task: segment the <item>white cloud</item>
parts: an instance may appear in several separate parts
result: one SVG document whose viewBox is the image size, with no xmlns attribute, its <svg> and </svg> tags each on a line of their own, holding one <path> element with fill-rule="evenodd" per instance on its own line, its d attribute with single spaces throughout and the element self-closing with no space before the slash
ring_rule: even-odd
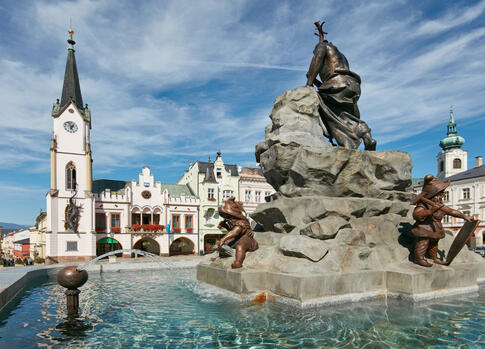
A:
<svg viewBox="0 0 485 349">
<path fill-rule="evenodd" d="M 49 169 L 40 165 L 47 160 L 51 128 L 50 105 L 60 93 L 66 53 L 65 44 L 68 17 L 72 15 L 83 98 L 93 111 L 92 141 L 96 170 L 113 171 L 120 167 L 132 167 L 156 163 L 165 157 L 198 157 L 221 149 L 224 153 L 247 154 L 248 161 L 253 160 L 254 145 L 262 138 L 274 97 L 287 89 L 302 85 L 316 39 L 312 34 L 314 19 L 325 19 L 329 40 L 333 41 L 349 59 L 351 66 L 363 79 L 360 107 L 363 120 L 368 121 L 380 145 L 432 127 L 446 119 L 447 106 L 454 104 L 460 117 L 471 117 L 485 112 L 485 105 L 480 98 L 484 85 L 484 28 L 470 28 L 465 25 L 481 17 L 485 2 L 476 3 L 452 18 L 455 9 L 446 10 L 431 20 L 405 2 L 372 1 L 358 4 L 322 1 L 309 3 L 277 2 L 262 4 L 250 1 L 191 1 L 145 2 L 143 7 L 128 1 L 118 2 L 81 0 L 65 2 L 38 1 L 29 13 L 21 6 L 11 9 L 12 22 L 22 34 L 25 50 L 20 52 L 0 43 L 2 51 L 10 53 L 0 60 L 0 101 L 2 105 L 2 130 L 11 130 L 0 142 L 0 150 L 11 153 L 13 148 L 20 156 L 6 155 L 0 161 L 6 168 L 28 163 L 30 168 Z M 28 54 L 28 43 L 38 49 L 34 57 Z M 445 37 L 437 35 L 450 28 L 456 29 Z"/>
</svg>

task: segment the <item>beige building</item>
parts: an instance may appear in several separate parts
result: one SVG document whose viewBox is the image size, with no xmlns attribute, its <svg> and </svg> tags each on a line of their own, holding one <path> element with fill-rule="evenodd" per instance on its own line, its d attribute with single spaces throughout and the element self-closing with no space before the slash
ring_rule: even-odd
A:
<svg viewBox="0 0 485 349">
<path fill-rule="evenodd" d="M 207 253 L 213 250 L 217 242 L 223 234 L 217 227 L 220 220 L 218 213 L 218 208 L 222 202 L 232 196 L 239 200 L 239 193 L 238 189 L 239 181 L 238 167 L 234 164 L 225 164 L 222 159 L 220 151 L 218 152 L 215 162 L 210 161 L 206 162 L 197 161 L 189 167 L 179 179 L 177 183 L 187 185 L 200 199 L 199 228 L 199 253 Z"/>
<path fill-rule="evenodd" d="M 264 177 L 260 168 L 251 168 L 245 167 L 241 169 L 239 176 L 239 197 L 243 202 L 244 208 L 248 216 L 253 212 L 254 212 L 258 204 L 265 202 L 265 198 L 275 192 L 274 188 L 267 182 L 265 177 Z"/>
<path fill-rule="evenodd" d="M 32 259 L 41 258 L 46 259 L 46 243 L 47 221 L 47 213 L 42 210 L 36 219 L 36 226 L 29 229 L 30 233 L 30 256 Z"/>
</svg>

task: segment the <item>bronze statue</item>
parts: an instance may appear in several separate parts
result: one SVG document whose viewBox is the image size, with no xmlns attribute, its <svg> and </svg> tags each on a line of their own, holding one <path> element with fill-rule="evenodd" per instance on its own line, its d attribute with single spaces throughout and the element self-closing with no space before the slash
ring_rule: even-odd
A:
<svg viewBox="0 0 485 349">
<path fill-rule="evenodd" d="M 80 206 L 77 206 L 74 201 L 74 197 L 76 196 L 78 190 L 74 190 L 74 194 L 69 198 L 69 203 L 66 207 L 65 216 L 65 229 L 68 231 L 72 231 L 76 233 L 78 232 L 78 228 L 80 216 Z"/>
<path fill-rule="evenodd" d="M 350 149 L 357 149 L 363 139 L 366 150 L 376 150 L 376 142 L 371 135 L 371 130 L 365 122 L 360 119 L 360 113 L 357 104 L 361 92 L 360 88 L 361 78 L 355 73 L 350 71 L 347 59 L 332 43 L 324 39 L 324 33 L 322 26 L 325 22 L 321 24 L 317 21 L 315 25 L 318 30 L 319 41 L 314 50 L 314 54 L 307 75 L 307 86 L 316 86 L 321 99 L 320 112 L 323 123 L 324 135 L 333 143 L 334 138 L 339 146 Z M 317 79 L 317 75 L 321 77 L 321 82 Z"/>
<path fill-rule="evenodd" d="M 435 264 L 444 264 L 449 265 L 452 260 L 443 261 L 438 258 L 438 241 L 444 237 L 445 233 L 441 221 L 445 215 L 449 215 L 463 219 L 468 222 L 473 222 L 473 218 L 462 213 L 462 212 L 449 208 L 443 204 L 444 190 L 449 186 L 450 182 L 441 182 L 432 175 L 425 176 L 422 192 L 416 196 L 413 202 L 416 206 L 413 212 L 413 217 L 416 221 L 411 230 L 412 234 L 418 238 L 414 248 L 414 263 L 422 266 L 429 267 L 433 266 L 425 258 L 426 251 Z M 449 253 L 456 255 L 459 251 L 452 251 L 453 245 Z M 463 248 L 462 244 L 459 249 Z"/>
<path fill-rule="evenodd" d="M 244 214 L 245 211 L 241 202 L 235 201 L 235 197 L 231 197 L 222 204 L 218 210 L 220 216 L 224 218 L 218 225 L 218 229 L 226 228 L 228 231 L 218 243 L 218 247 L 219 251 L 223 251 L 223 248 L 226 243 L 230 247 L 236 250 L 235 260 L 231 266 L 233 269 L 237 268 L 241 268 L 247 251 L 252 252 L 258 250 L 258 244 L 253 236 L 254 234 L 247 219 Z"/>
</svg>

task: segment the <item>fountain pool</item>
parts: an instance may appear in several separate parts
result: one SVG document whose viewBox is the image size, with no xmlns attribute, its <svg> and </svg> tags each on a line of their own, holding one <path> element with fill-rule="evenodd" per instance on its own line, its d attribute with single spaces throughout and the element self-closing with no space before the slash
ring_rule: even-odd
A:
<svg viewBox="0 0 485 349">
<path fill-rule="evenodd" d="M 362 347 L 368 344 L 372 347 L 443 347 L 463 344 L 469 347 L 485 347 L 485 289 L 481 287 L 479 295 L 465 296 L 418 305 L 396 302 L 374 302 L 328 308 L 298 310 L 281 304 L 267 303 L 258 305 L 243 304 L 228 294 L 209 286 L 199 284 L 195 278 L 195 268 L 116 273 L 90 274 L 89 280 L 81 289 L 80 306 L 81 316 L 73 320 L 66 319 L 64 289 L 53 280 L 44 280 L 24 292 L 9 304 L 0 314 L 0 347 L 21 348 L 53 347 L 140 348 L 155 347 L 172 348 L 211 348 L 215 347 L 234 348 L 265 348 Z"/>
</svg>

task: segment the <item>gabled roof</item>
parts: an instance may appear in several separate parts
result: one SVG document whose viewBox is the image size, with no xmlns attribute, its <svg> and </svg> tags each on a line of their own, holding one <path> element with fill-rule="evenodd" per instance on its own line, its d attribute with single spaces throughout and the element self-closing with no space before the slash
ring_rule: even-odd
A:
<svg viewBox="0 0 485 349">
<path fill-rule="evenodd" d="M 187 197 L 192 196 L 196 196 L 190 189 L 187 185 L 183 184 L 161 184 L 161 189 L 162 193 L 165 189 L 167 189 L 170 196 L 173 197 L 179 197 L 183 195 Z"/>
<path fill-rule="evenodd" d="M 95 193 L 99 194 L 106 190 L 106 189 L 110 189 L 112 193 L 113 192 L 123 193 L 124 190 L 126 186 L 126 185 L 131 182 L 117 180 L 101 179 L 93 179 L 92 188 L 92 192 Z"/>
<path fill-rule="evenodd" d="M 485 177 L 485 165 L 481 165 L 483 166 L 473 168 L 469 170 L 461 172 L 455 175 L 446 178 L 445 180 L 451 180 L 452 182 L 462 180 L 480 177 Z"/>
<path fill-rule="evenodd" d="M 215 181 L 214 170 L 214 163 L 210 162 L 204 162 L 198 161 L 199 167 L 198 165 L 199 171 L 199 173 L 205 173 L 206 175 L 206 180 L 208 177 L 208 171 L 209 169 L 212 173 L 211 177 L 214 177 L 214 181 Z M 239 175 L 237 165 L 233 164 L 224 164 L 224 167 L 226 171 L 230 172 L 231 176 L 237 176 Z"/>
</svg>

